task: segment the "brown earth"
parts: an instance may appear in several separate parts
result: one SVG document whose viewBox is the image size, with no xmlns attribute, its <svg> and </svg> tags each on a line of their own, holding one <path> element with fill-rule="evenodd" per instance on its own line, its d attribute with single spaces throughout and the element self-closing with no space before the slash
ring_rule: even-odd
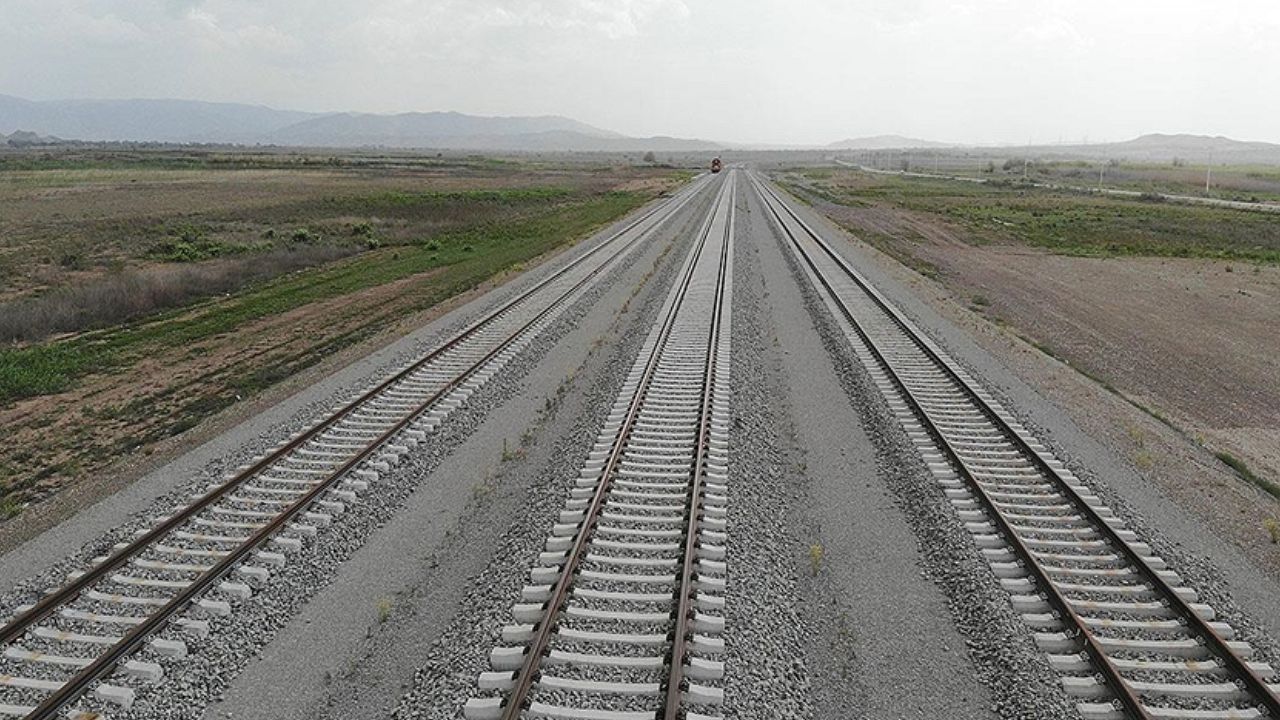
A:
<svg viewBox="0 0 1280 720">
<path fill-rule="evenodd" d="M 896 270 L 939 310 L 972 332 L 976 340 L 1067 411 L 1085 432 L 1123 454 L 1139 472 L 1280 578 L 1280 552 L 1266 527 L 1280 519 L 1280 502 L 1241 478 L 1210 453 L 1228 452 L 1265 481 L 1280 481 L 1280 267 L 1243 265 L 1214 260 L 1131 257 L 1099 258 L 1061 256 L 1024 246 L 969 243 L 966 231 L 939 217 L 882 204 L 844 207 L 810 196 L 808 202 L 856 236 L 903 263 Z"/>
</svg>

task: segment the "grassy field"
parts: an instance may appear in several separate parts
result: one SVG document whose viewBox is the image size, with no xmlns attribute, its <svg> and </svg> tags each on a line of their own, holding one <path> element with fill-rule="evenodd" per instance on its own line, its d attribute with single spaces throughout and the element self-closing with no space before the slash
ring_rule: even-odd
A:
<svg viewBox="0 0 1280 720">
<path fill-rule="evenodd" d="M 417 168 L 261 169 L 174 169 L 168 157 L 151 166 L 131 160 L 124 168 L 68 167 L 64 158 L 43 169 L 0 170 L 0 196 L 15 210 L 2 219 L 8 289 L 0 309 L 0 419 L 12 439 L 0 452 L 0 516 L 98 471 L 124 455 L 142 452 L 345 348 L 395 327 L 404 320 L 494 277 L 521 269 L 527 261 L 584 236 L 683 181 L 684 173 L 648 168 L 592 168 L 477 162 L 446 166 L 430 161 Z M 66 252 L 76 252 L 76 263 L 61 261 Z"/>
<path fill-rule="evenodd" d="M 789 184 L 800 192 L 811 192 L 838 204 L 865 206 L 879 204 L 930 214 L 970 229 L 967 237 L 971 242 L 1020 243 L 1045 248 L 1057 253 L 1084 256 L 1208 257 L 1260 263 L 1280 263 L 1280 218 L 1268 214 L 1222 208 L 1180 205 L 1139 199 L 1127 199 L 1025 187 L 1013 182 L 981 184 L 948 180 L 867 174 L 853 170 L 812 169 L 792 172 Z"/>
<path fill-rule="evenodd" d="M 1115 159 L 1104 161 L 1053 159 L 1013 154 L 997 154 L 976 150 L 968 153 L 949 151 L 900 151 L 860 155 L 855 159 L 862 164 L 890 171 L 907 170 L 915 172 L 987 179 L 1020 181 L 1025 177 L 1029 181 L 1084 188 L 1106 188 L 1223 199 L 1245 202 L 1280 202 L 1280 167 L 1273 165 L 1234 165 L 1187 162 L 1169 163 L 1138 162 Z M 1211 181 L 1206 193 L 1206 180 Z"/>
</svg>

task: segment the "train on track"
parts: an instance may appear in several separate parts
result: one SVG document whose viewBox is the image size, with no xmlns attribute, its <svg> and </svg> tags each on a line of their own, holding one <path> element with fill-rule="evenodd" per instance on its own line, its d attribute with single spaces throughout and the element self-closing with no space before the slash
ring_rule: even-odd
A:
<svg viewBox="0 0 1280 720">
<path fill-rule="evenodd" d="M 722 168 L 721 158 L 717 157 L 712 160 L 711 165 L 711 173 L 719 173 Z"/>
</svg>

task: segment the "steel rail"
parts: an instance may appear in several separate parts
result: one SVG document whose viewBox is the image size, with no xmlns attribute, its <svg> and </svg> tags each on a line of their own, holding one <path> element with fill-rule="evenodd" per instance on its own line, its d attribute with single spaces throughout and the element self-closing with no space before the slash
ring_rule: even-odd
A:
<svg viewBox="0 0 1280 720">
<path fill-rule="evenodd" d="M 722 181 L 717 197 L 698 236 L 697 242 L 678 285 L 677 294 L 659 330 L 659 338 L 651 350 L 640 379 L 601 474 L 601 478 L 545 608 L 543 619 L 537 624 L 534 636 L 526 649 L 524 661 L 515 679 L 515 684 L 503 701 L 502 720 L 518 720 L 528 703 L 528 695 L 540 670 L 542 659 L 549 651 L 548 645 L 572 586 L 573 577 L 577 572 L 612 485 L 616 469 L 626 447 L 626 443 L 644 401 L 646 392 L 671 333 L 676 317 L 690 286 L 698 260 L 701 256 L 725 187 Z"/>
<path fill-rule="evenodd" d="M 671 650 L 668 662 L 669 669 L 664 710 L 662 716 L 664 720 L 678 720 L 682 704 L 683 680 L 687 638 L 690 633 L 695 575 L 693 571 L 697 552 L 699 528 L 703 506 L 703 481 L 708 444 L 710 438 L 715 371 L 722 323 L 726 308 L 725 297 L 730 247 L 735 228 L 736 173 L 731 173 L 727 179 L 733 182 L 729 195 L 729 206 L 715 295 L 712 323 L 708 340 L 698 438 L 691 470 L 691 507 L 685 535 L 680 577 L 675 592 L 676 598 Z"/>
<path fill-rule="evenodd" d="M 1090 504 L 981 397 L 899 313 L 772 190 L 753 177 L 763 200 L 766 193 L 813 239 L 818 246 L 893 322 L 900 330 L 962 393 L 1001 434 L 1072 502 L 1106 538 L 1109 545 L 1120 551 L 1128 562 L 1192 632 L 1198 635 L 1272 717 L 1280 717 L 1280 701 L 1252 668 L 1232 650 L 1223 638 L 1161 577 L 1144 560 Z M 1034 575 L 1057 613 L 1071 621 L 1075 635 L 1081 638 L 1087 652 L 1102 672 L 1104 681 L 1129 713 L 1143 719 L 1152 717 L 1088 628 L 1027 548 L 930 418 L 915 395 L 911 392 L 784 222 L 774 207 L 765 201 L 781 227 L 836 302 L 844 315 L 949 459 L 978 497 L 990 516 L 999 526 L 1005 541 L 1009 543 Z"/>
<path fill-rule="evenodd" d="M 503 314 L 665 209 L 669 211 L 649 229 L 636 236 L 535 316 L 369 444 L 187 586 L 54 692 L 26 716 L 25 720 L 42 720 L 49 718 L 112 669 L 122 659 L 133 652 L 149 636 L 230 571 L 240 561 L 326 491 L 439 400 L 462 383 L 604 269 L 610 261 L 647 236 L 695 196 L 700 188 L 695 185 L 657 205 L 581 256 L 477 321 L 419 360 L 395 374 L 304 433 L 262 459 L 118 551 L 75 580 L 46 597 L 0 630 L 0 645 L 9 644 L 61 606 L 73 601 L 81 592 L 269 466 L 324 431 L 386 389 L 474 335 Z"/>
</svg>

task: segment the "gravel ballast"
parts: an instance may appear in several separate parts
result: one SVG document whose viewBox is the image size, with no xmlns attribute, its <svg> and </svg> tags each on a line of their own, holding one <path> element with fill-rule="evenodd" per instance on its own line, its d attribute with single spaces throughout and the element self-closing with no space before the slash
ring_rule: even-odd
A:
<svg viewBox="0 0 1280 720">
<path fill-rule="evenodd" d="M 553 524 L 620 387 L 687 251 L 699 214 L 679 234 L 679 240 L 633 298 L 625 301 L 609 345 L 602 342 L 553 403 L 554 413 L 533 432 L 527 455 L 505 467 L 494 480 L 497 487 L 515 488 L 516 505 L 497 517 L 480 515 L 459 521 L 455 535 L 457 547 L 466 547 L 483 537 L 491 548 L 484 561 L 458 589 L 457 598 L 438 634 L 407 652 L 394 633 L 383 633 L 367 650 L 371 658 L 396 655 L 411 658 L 416 669 L 391 714 L 397 718 L 457 718 L 465 701 L 477 693 L 476 677 L 488 668 L 488 652 L 500 642 L 499 629 L 510 620 L 510 610 Z M 367 706 L 354 706 L 345 699 L 367 677 L 359 669 L 330 689 L 328 703 L 314 715 L 320 717 L 385 717 Z M 441 558 L 440 563 L 456 563 L 457 559 Z"/>
<path fill-rule="evenodd" d="M 805 305 L 814 320 L 824 348 L 834 364 L 839 381 L 873 443 L 879 480 L 889 491 L 915 538 L 924 576 L 939 588 L 956 631 L 962 636 L 976 677 L 986 687 L 992 713 L 1005 718 L 1075 718 L 1074 708 L 1061 691 L 1061 685 L 1033 641 L 1030 631 L 1011 607 L 1008 597 L 956 518 L 944 496 L 848 344 L 843 330 L 838 326 L 790 254 L 777 248 L 800 286 Z M 918 693 L 930 688 L 908 688 Z M 806 348 L 808 354 L 818 348 Z"/>
<path fill-rule="evenodd" d="M 952 625 L 942 589 L 922 574 L 921 550 L 894 495 L 881 477 L 894 474 L 896 460 L 878 452 L 869 433 L 878 432 L 851 403 L 837 400 L 848 393 L 826 353 L 799 286 L 780 251 L 770 222 L 753 196 L 746 244 L 756 257 L 751 275 L 760 275 L 768 299 L 765 316 L 779 388 L 768 395 L 786 401 L 787 423 L 774 432 L 793 436 L 796 453 L 789 471 L 802 479 L 804 493 L 793 513 L 790 530 L 798 547 L 792 561 L 800 567 L 800 609 L 806 623 L 810 678 L 814 686 L 815 717 L 915 717 L 990 718 L 992 701 L 967 657 L 965 640 Z"/>
<path fill-rule="evenodd" d="M 787 423 L 778 406 L 770 402 L 778 386 L 776 370 L 765 349 L 768 335 L 758 261 L 750 236 L 752 220 L 741 192 L 737 222 L 739 239 L 735 257 L 733 347 L 733 420 L 730 438 L 730 492 L 728 561 L 729 575 L 726 597 L 726 717 L 757 718 L 813 718 L 813 695 L 804 655 L 806 641 L 797 600 L 797 546 L 786 522 L 779 522 L 779 518 L 793 518 L 805 486 L 798 481 L 779 432 Z"/>
</svg>

